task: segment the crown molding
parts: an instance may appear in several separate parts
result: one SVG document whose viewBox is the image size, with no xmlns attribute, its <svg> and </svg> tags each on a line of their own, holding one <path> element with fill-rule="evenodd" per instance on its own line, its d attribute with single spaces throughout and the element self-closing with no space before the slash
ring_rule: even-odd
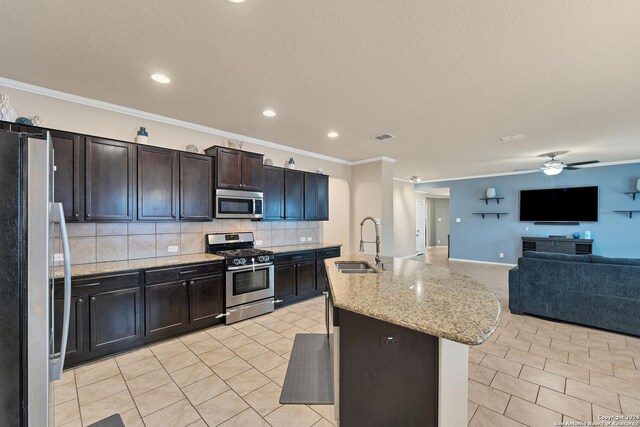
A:
<svg viewBox="0 0 640 427">
<path fill-rule="evenodd" d="M 348 162 L 352 166 L 364 164 L 371 163 L 379 161 L 383 161 L 391 163 L 394 163 L 398 160 L 388 157 L 384 156 L 380 156 L 378 157 Z"/>
<path fill-rule="evenodd" d="M 6 78 L 0 76 L 0 85 L 5 87 L 60 100 L 135 117 L 180 127 L 191 130 L 227 138 L 237 139 L 257 145 L 286 151 L 297 154 L 341 164 L 352 166 L 356 164 L 366 163 L 376 160 L 368 159 L 354 162 L 309 151 L 283 145 L 264 140 L 193 123 L 136 109 L 63 92 L 26 83 Z"/>
<path fill-rule="evenodd" d="M 459 177 L 430 180 L 426 180 L 416 184 L 416 185 L 432 183 L 477 179 L 496 177 L 518 175 L 536 173 L 542 172 L 538 170 L 532 170 L 530 171 L 515 171 L 511 172 L 490 174 L 470 176 Z M 632 159 L 630 160 L 603 162 L 589 165 L 581 166 L 580 169 L 584 169 L 602 167 L 621 165 L 629 164 L 640 163 L 640 159 Z"/>
</svg>

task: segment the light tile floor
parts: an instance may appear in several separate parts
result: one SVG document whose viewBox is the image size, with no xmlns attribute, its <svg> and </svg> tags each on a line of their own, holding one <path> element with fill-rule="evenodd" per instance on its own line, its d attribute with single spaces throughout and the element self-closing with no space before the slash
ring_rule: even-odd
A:
<svg viewBox="0 0 640 427">
<path fill-rule="evenodd" d="M 324 332 L 323 298 L 317 298 L 275 311 L 271 314 L 232 325 L 216 327 L 65 371 L 62 378 L 56 385 L 56 426 L 85 426 L 119 412 L 126 426 L 327 426 L 334 425 L 332 405 L 282 405 L 278 402 L 295 333 Z M 597 421 L 599 415 L 640 414 L 640 339 L 594 329 L 531 317 L 510 314 L 507 307 L 507 267 L 448 261 L 445 250 L 433 249 L 416 259 L 449 267 L 475 278 L 492 289 L 501 300 L 504 308 L 499 327 L 487 342 L 470 350 L 469 375 L 469 426 L 553 426 L 556 421 Z"/>
</svg>

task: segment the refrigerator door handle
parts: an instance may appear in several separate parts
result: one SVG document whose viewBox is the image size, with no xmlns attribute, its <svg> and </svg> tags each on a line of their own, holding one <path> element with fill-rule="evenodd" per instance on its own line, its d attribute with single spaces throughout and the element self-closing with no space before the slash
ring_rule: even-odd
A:
<svg viewBox="0 0 640 427">
<path fill-rule="evenodd" d="M 60 224 L 60 228 L 64 260 L 64 300 L 63 317 L 62 334 L 59 355 L 53 355 L 50 361 L 50 381 L 60 379 L 63 371 L 68 337 L 68 332 L 70 320 L 71 296 L 71 264 L 68 237 L 64 212 L 62 203 L 52 203 L 52 214 L 53 222 Z"/>
</svg>

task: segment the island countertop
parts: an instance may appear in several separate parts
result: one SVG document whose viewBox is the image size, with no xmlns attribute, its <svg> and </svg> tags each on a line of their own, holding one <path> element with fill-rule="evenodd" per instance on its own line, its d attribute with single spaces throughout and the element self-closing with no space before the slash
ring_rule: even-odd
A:
<svg viewBox="0 0 640 427">
<path fill-rule="evenodd" d="M 485 341 L 498 325 L 501 311 L 501 306 L 495 295 L 482 284 L 469 277 L 446 268 L 411 260 L 387 257 L 381 257 L 385 270 L 370 274 L 345 274 L 338 271 L 335 263 L 342 261 L 365 261 L 375 267 L 375 261 L 373 256 L 361 254 L 325 260 L 333 303 L 335 307 L 435 336 L 468 345 L 478 345 Z"/>
</svg>

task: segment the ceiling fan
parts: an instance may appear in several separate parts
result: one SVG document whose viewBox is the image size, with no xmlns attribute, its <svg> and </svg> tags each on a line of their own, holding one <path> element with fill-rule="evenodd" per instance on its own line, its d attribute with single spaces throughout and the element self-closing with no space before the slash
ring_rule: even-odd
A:
<svg viewBox="0 0 640 427">
<path fill-rule="evenodd" d="M 551 176 L 560 174 L 564 170 L 576 170 L 581 169 L 577 166 L 582 166 L 590 164 L 599 163 L 598 160 L 583 161 L 581 162 L 565 163 L 556 159 L 556 157 L 565 153 L 554 152 L 550 152 L 552 153 L 547 153 L 541 156 L 547 156 L 551 159 L 544 163 L 542 167 L 534 169 L 516 169 L 513 171 L 533 171 L 540 170 L 547 175 Z"/>
</svg>

